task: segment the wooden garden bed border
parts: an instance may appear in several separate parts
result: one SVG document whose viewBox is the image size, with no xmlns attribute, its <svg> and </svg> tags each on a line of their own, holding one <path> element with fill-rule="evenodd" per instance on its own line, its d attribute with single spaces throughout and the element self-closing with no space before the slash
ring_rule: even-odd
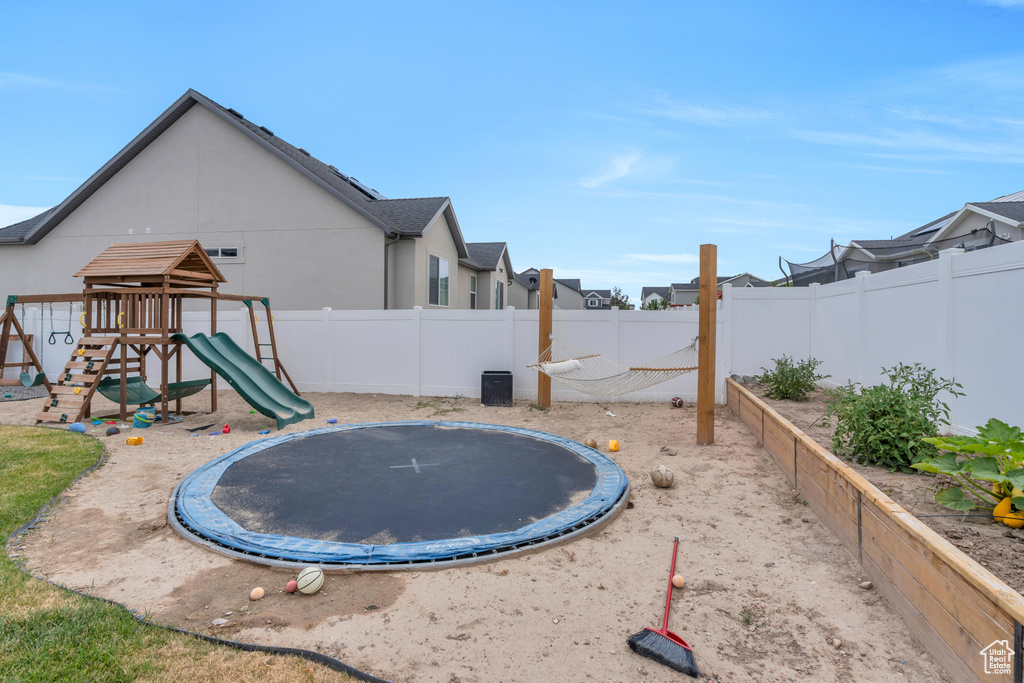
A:
<svg viewBox="0 0 1024 683">
<path fill-rule="evenodd" d="M 934 658 L 957 681 L 1011 681 L 1022 683 L 1022 663 L 1024 659 L 1024 597 L 939 535 L 741 385 L 729 378 L 727 382 L 727 404 L 751 430 L 823 524 L 828 527 L 857 559 L 880 593 L 898 610 Z M 982 649 L 997 640 L 1008 640 L 1014 653 L 1012 677 L 985 673 Z"/>
</svg>

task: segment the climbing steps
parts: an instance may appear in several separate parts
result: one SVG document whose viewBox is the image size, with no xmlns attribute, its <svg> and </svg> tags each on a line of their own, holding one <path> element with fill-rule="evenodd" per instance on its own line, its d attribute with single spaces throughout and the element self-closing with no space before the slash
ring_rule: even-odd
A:
<svg viewBox="0 0 1024 683">
<path fill-rule="evenodd" d="M 53 387 L 50 396 L 36 420 L 37 424 L 43 422 L 69 423 L 81 421 L 85 417 L 92 398 L 114 352 L 117 347 L 115 338 L 99 337 L 84 337 L 79 340 L 77 349 L 72 352 L 71 360 L 67 364 L 58 385 Z"/>
</svg>

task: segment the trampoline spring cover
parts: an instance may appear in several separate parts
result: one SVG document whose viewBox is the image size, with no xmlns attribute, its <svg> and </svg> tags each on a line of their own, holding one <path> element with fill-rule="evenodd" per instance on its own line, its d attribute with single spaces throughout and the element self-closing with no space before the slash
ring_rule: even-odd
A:
<svg viewBox="0 0 1024 683">
<path fill-rule="evenodd" d="M 547 433 L 507 426 L 464 422 L 404 421 L 384 423 L 361 423 L 288 434 L 249 443 L 202 466 L 185 477 L 175 491 L 175 509 L 182 523 L 195 534 L 229 548 L 253 555 L 323 564 L 382 564 L 437 561 L 498 551 L 531 544 L 564 534 L 602 517 L 610 511 L 628 489 L 628 481 L 624 472 L 606 456 L 575 441 Z M 253 532 L 245 529 L 219 509 L 212 501 L 211 496 L 222 474 L 233 464 L 251 455 L 291 440 L 324 434 L 360 429 L 404 426 L 423 426 L 491 430 L 536 438 L 562 447 L 592 464 L 596 471 L 597 483 L 585 500 L 511 532 L 436 540 L 374 545 L 329 541 Z"/>
</svg>

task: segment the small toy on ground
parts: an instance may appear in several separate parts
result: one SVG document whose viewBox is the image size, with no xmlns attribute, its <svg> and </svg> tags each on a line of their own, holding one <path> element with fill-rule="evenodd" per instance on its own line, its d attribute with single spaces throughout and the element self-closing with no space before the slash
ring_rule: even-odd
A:
<svg viewBox="0 0 1024 683">
<path fill-rule="evenodd" d="M 249 410 L 249 414 L 254 414 L 257 412 L 254 410 Z"/>
<path fill-rule="evenodd" d="M 674 481 L 674 476 L 671 470 L 663 465 L 659 465 L 652 471 L 651 476 L 652 481 L 658 488 L 666 488 L 671 487 Z"/>
<path fill-rule="evenodd" d="M 102 421 L 100 420 L 95 420 L 91 423 L 95 426 L 102 424 Z"/>
<path fill-rule="evenodd" d="M 115 426 L 116 427 L 111 427 L 106 430 L 106 436 L 113 436 L 119 434 L 120 434 L 120 429 Z"/>
<path fill-rule="evenodd" d="M 326 420 L 328 424 L 336 424 L 337 422 L 337 418 L 330 418 Z"/>
<path fill-rule="evenodd" d="M 297 589 L 297 581 L 291 580 L 287 582 L 284 590 L 288 593 L 295 593 Z"/>
<path fill-rule="evenodd" d="M 591 448 L 596 449 L 598 444 L 596 440 L 592 438 L 589 438 L 584 441 L 584 445 Z"/>
<path fill-rule="evenodd" d="M 680 575 L 677 574 L 672 577 L 672 583 L 675 588 L 682 588 L 684 585 L 684 578 Z"/>
<path fill-rule="evenodd" d="M 619 442 L 616 440 L 610 440 L 608 444 L 608 451 L 615 452 L 619 451 Z"/>
<path fill-rule="evenodd" d="M 4 397 L 7 398 L 13 398 L 13 394 L 11 393 L 5 393 Z"/>
<path fill-rule="evenodd" d="M 214 436 L 219 435 L 223 432 L 219 431 L 215 431 L 217 432 L 211 432 L 210 431 L 209 436 Z"/>
<path fill-rule="evenodd" d="M 254 601 L 262 599 L 266 593 L 262 587 L 256 587 L 251 591 L 250 595 L 250 599 Z"/>
<path fill-rule="evenodd" d="M 231 430 L 228 424 L 225 424 L 222 429 L 221 433 L 226 434 L 230 433 L 232 431 Z"/>
<path fill-rule="evenodd" d="M 141 445 L 143 442 L 143 437 L 139 436 L 140 437 L 130 437 L 126 439 L 126 444 L 132 446 Z"/>
<path fill-rule="evenodd" d="M 671 406 L 675 408 L 681 408 L 684 404 L 683 398 L 677 397 L 673 397 L 671 400 Z"/>
<path fill-rule="evenodd" d="M 270 429 L 268 428 L 261 430 L 258 433 L 261 435 L 265 435 L 270 433 Z"/>
<path fill-rule="evenodd" d="M 299 574 L 297 578 L 297 589 L 304 594 L 310 595 L 319 591 L 323 584 L 324 580 L 323 570 L 315 566 L 311 566 L 303 569 Z"/>
<path fill-rule="evenodd" d="M 77 433 L 86 433 L 86 428 L 84 424 L 80 422 L 74 422 L 69 427 L 69 431 Z"/>
</svg>

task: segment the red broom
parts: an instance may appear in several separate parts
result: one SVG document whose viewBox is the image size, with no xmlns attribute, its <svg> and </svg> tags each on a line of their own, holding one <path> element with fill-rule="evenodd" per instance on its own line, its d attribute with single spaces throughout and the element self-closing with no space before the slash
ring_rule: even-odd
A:
<svg viewBox="0 0 1024 683">
<path fill-rule="evenodd" d="M 634 652 L 695 678 L 700 676 L 692 649 L 684 640 L 667 629 L 672 595 L 672 577 L 674 576 L 679 539 L 674 539 L 673 556 L 669 576 L 668 594 L 662 627 L 658 629 L 646 628 L 628 639 L 628 645 Z"/>
</svg>

